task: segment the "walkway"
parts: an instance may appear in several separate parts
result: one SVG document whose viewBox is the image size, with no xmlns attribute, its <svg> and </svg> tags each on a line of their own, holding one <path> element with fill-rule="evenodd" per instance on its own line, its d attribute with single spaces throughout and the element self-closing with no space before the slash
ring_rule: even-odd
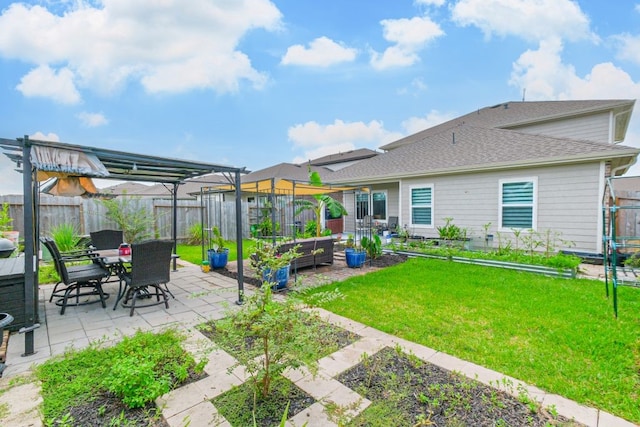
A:
<svg viewBox="0 0 640 427">
<path fill-rule="evenodd" d="M 236 281 L 215 273 L 202 273 L 198 267 L 184 262 L 180 269 L 172 273 L 171 288 L 177 299 L 170 301 L 170 309 L 165 309 L 161 306 L 137 310 L 134 316 L 130 318 L 126 309 L 103 309 L 97 304 L 68 309 L 64 316 L 59 315 L 57 307 L 47 301 L 53 286 L 47 285 L 41 286 L 40 303 L 41 327 L 35 332 L 36 354 L 26 357 L 20 356 L 24 349 L 24 338 L 16 333 L 10 337 L 7 355 L 7 367 L 0 382 L 0 410 L 5 403 L 9 412 L 0 422 L 4 426 L 42 426 L 37 409 L 40 399 L 37 386 L 29 382 L 14 387 L 11 393 L 2 393 L 3 389 L 9 386 L 12 379 L 28 372 L 32 364 L 41 363 L 53 355 L 61 354 L 70 347 L 81 348 L 98 339 L 115 342 L 139 329 L 156 331 L 171 326 L 183 327 L 189 335 L 186 345 L 188 349 L 197 349 L 206 338 L 192 327 L 206 320 L 221 318 L 225 312 L 225 302 L 233 307 L 237 297 Z M 288 426 L 329 426 L 337 425 L 328 419 L 322 402 L 332 401 L 343 407 L 349 406 L 353 414 L 366 408 L 370 403 L 334 379 L 337 374 L 358 363 L 363 352 L 370 354 L 385 346 L 399 346 L 424 360 L 450 370 L 458 371 L 487 385 L 494 386 L 507 376 L 499 373 L 414 343 L 403 340 L 326 311 L 321 311 L 321 315 L 329 321 L 362 336 L 358 341 L 320 360 L 320 374 L 314 378 L 307 372 L 292 371 L 286 375 L 319 402 L 289 420 Z M 217 416 L 215 407 L 207 401 L 246 379 L 241 369 L 236 369 L 229 375 L 227 368 L 234 364 L 233 358 L 222 350 L 210 354 L 206 378 L 173 391 L 157 401 L 164 407 L 163 414 L 171 426 L 189 426 L 230 425 L 221 417 Z M 530 395 L 544 406 L 555 405 L 559 414 L 592 427 L 630 427 L 634 425 L 606 412 L 583 406 L 560 396 L 546 393 L 538 388 L 523 384 Z M 308 271 L 317 281 L 331 281 L 355 274 L 364 274 L 368 269 L 347 269 L 338 261 L 335 266 Z M 517 394 L 519 380 L 511 379 L 515 386 L 505 391 Z M 117 283 L 105 287 L 111 292 L 117 292 Z M 597 277 L 598 272 L 596 267 L 591 274 Z"/>
</svg>

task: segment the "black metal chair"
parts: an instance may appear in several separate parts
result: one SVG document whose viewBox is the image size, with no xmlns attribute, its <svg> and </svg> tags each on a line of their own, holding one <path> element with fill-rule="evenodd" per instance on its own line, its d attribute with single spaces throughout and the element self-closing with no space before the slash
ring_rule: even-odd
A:
<svg viewBox="0 0 640 427">
<path fill-rule="evenodd" d="M 92 250 L 98 251 L 103 250 L 117 249 L 124 240 L 124 235 L 122 230 L 105 229 L 100 231 L 90 232 L 90 236 L 91 242 L 89 246 Z M 110 271 L 110 277 L 116 278 L 113 280 L 106 280 L 112 282 L 113 281 L 118 280 L 118 275 L 120 271 L 121 264 L 105 263 L 103 258 L 98 258 L 97 260 L 102 266 Z"/>
<path fill-rule="evenodd" d="M 392 233 L 393 233 L 397 232 L 398 226 L 398 216 L 389 216 L 388 223 L 388 230 Z"/>
<path fill-rule="evenodd" d="M 67 269 L 71 271 L 76 272 L 83 270 L 90 270 L 94 268 L 85 261 L 91 260 L 92 262 L 96 262 L 94 256 L 89 249 L 80 249 L 69 252 L 61 252 L 54 240 L 48 237 L 41 237 L 40 240 L 50 254 L 54 263 L 54 267 L 60 279 L 54 286 L 54 288 L 50 296 L 49 302 L 52 302 L 54 298 L 58 298 L 63 297 L 66 289 L 66 285 L 63 281 L 58 263 L 63 259 L 69 263 L 77 262 L 77 264 L 67 266 Z"/>
<path fill-rule="evenodd" d="M 122 306 L 130 309 L 130 316 L 133 316 L 135 308 L 145 307 L 163 304 L 168 308 L 169 291 L 166 287 L 170 279 L 170 263 L 172 258 L 173 242 L 168 240 L 150 240 L 139 243 L 134 243 L 131 248 L 131 266 L 130 271 L 122 272 L 121 279 L 125 284 L 123 292 L 118 297 L 118 301 L 122 298 Z"/>
<path fill-rule="evenodd" d="M 98 250 L 114 249 L 118 248 L 120 244 L 124 242 L 124 235 L 122 230 L 114 230 L 107 229 L 99 231 L 90 232 L 91 243 L 91 247 Z"/>
<path fill-rule="evenodd" d="M 102 290 L 102 282 L 109 276 L 110 272 L 99 264 L 94 262 L 95 258 L 91 253 L 79 251 L 69 254 L 64 254 L 60 252 L 54 240 L 50 238 L 41 238 L 42 242 L 51 253 L 56 270 L 61 280 L 54 287 L 50 300 L 50 303 L 55 296 L 59 299 L 54 303 L 61 307 L 60 314 L 64 314 L 67 306 L 76 306 L 100 302 L 106 309 L 106 299 L 110 296 Z M 64 284 L 65 288 L 58 290 L 59 284 Z"/>
</svg>

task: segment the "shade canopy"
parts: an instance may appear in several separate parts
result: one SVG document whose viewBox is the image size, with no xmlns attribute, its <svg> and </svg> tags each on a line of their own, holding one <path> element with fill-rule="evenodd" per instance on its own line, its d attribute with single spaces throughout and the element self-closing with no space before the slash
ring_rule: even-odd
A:
<svg viewBox="0 0 640 427">
<path fill-rule="evenodd" d="M 0 146 L 8 157 L 19 165 L 24 164 L 22 148 L 26 139 L 31 147 L 31 160 L 35 168 L 40 171 L 52 172 L 51 176 L 56 176 L 55 172 L 62 172 L 68 175 L 98 177 L 106 179 L 161 183 L 180 183 L 187 179 L 211 173 L 246 173 L 245 168 L 239 168 L 230 166 L 125 152 L 93 147 L 46 141 L 34 140 L 29 138 L 7 139 L 0 138 Z M 100 163 L 107 173 L 101 172 Z"/>
<path fill-rule="evenodd" d="M 324 185 L 320 186 L 305 182 L 279 178 L 277 179 L 266 179 L 258 181 L 248 182 L 241 183 L 241 192 L 283 195 L 310 196 L 331 193 L 344 192 L 356 190 L 363 191 L 367 191 L 367 188 Z M 232 185 L 222 185 L 218 186 L 208 187 L 207 190 L 214 192 L 232 191 L 236 188 Z"/>
</svg>

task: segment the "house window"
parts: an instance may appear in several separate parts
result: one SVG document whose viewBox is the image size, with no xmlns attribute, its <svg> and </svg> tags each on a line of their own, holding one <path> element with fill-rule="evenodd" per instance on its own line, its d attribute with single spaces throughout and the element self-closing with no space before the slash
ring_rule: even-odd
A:
<svg viewBox="0 0 640 427">
<path fill-rule="evenodd" d="M 502 228 L 509 229 L 530 229 L 534 228 L 536 212 L 536 179 L 522 179 L 520 180 L 505 180 L 500 182 L 500 212 L 501 216 L 500 223 Z"/>
<path fill-rule="evenodd" d="M 427 187 L 421 187 L 411 188 L 411 225 L 426 225 L 430 226 L 433 225 L 432 218 L 433 202 L 432 193 L 434 187 L 431 186 Z"/>
<path fill-rule="evenodd" d="M 356 209 L 357 219 L 362 219 L 369 214 L 369 193 L 356 193 Z"/>
<path fill-rule="evenodd" d="M 386 220 L 387 216 L 386 217 L 387 207 L 387 192 L 372 192 L 372 210 L 373 218 L 377 220 Z"/>
</svg>

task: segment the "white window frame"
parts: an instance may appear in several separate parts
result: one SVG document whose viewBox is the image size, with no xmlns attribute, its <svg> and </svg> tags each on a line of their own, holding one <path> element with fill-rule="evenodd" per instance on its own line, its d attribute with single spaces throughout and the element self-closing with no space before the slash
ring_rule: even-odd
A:
<svg viewBox="0 0 640 427">
<path fill-rule="evenodd" d="M 409 206 L 409 212 L 410 226 L 413 228 L 421 228 L 423 229 L 434 228 L 435 197 L 434 183 L 428 183 L 430 184 L 414 185 L 409 186 L 408 196 Z M 412 199 L 412 193 L 413 189 L 423 189 L 428 187 L 431 191 L 431 224 L 414 224 L 413 219 L 413 209 L 414 207 Z M 420 207 L 425 207 L 423 206 L 417 206 Z"/>
<path fill-rule="evenodd" d="M 498 212 L 499 216 L 498 223 L 499 225 L 498 230 L 504 232 L 512 231 L 513 229 L 522 230 L 537 230 L 538 195 L 538 178 L 534 176 L 535 177 L 525 177 L 501 179 L 499 181 L 498 195 L 499 193 Z M 517 182 L 531 182 L 533 185 L 533 199 L 531 203 L 516 205 L 511 204 L 508 206 L 521 206 L 532 207 L 532 222 L 531 227 L 520 228 L 508 227 L 503 227 L 503 188 L 504 184 L 513 183 Z"/>
<path fill-rule="evenodd" d="M 385 190 L 371 190 L 370 192 L 369 205 L 370 214 L 373 219 L 374 217 L 374 221 L 386 221 L 388 217 L 388 192 L 385 188 Z M 383 218 L 375 218 L 373 210 L 373 195 L 377 193 L 383 193 L 385 196 L 385 217 Z"/>
</svg>

